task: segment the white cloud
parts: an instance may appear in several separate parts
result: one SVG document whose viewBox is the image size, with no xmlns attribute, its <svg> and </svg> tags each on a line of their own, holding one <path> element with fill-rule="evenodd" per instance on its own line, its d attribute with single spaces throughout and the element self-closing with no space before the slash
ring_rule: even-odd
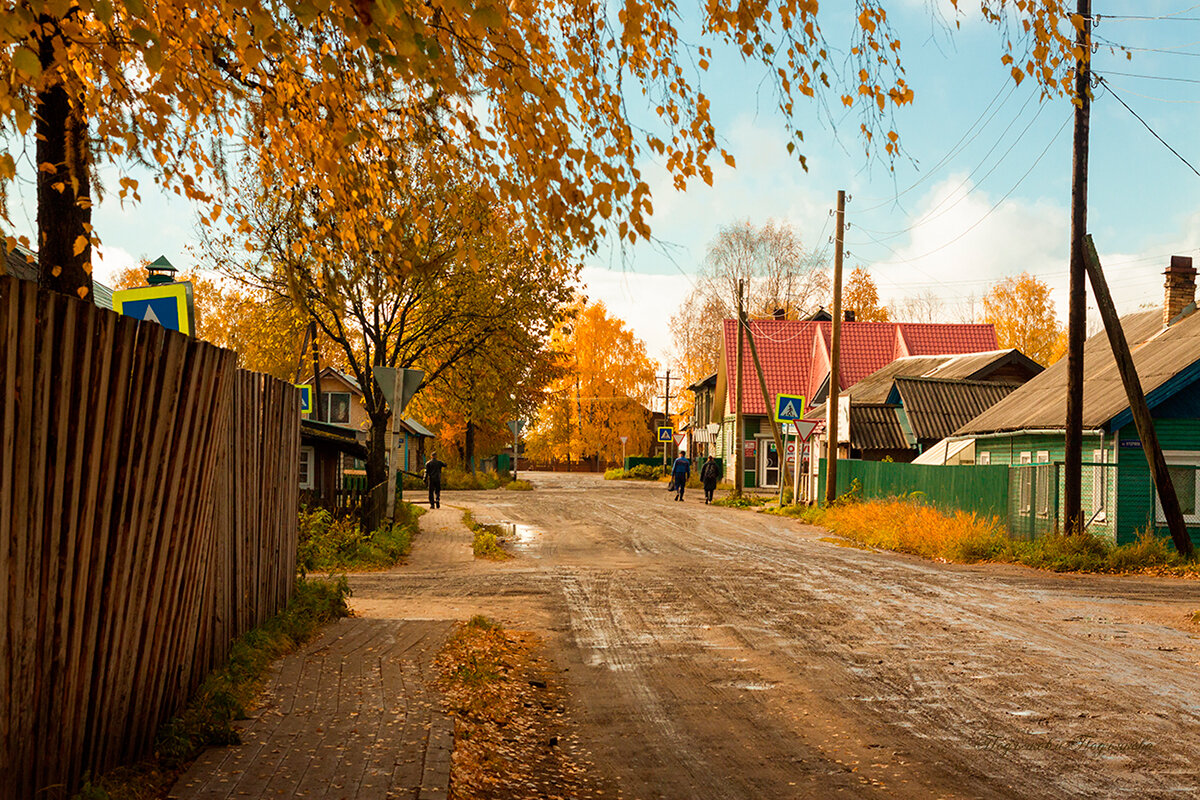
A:
<svg viewBox="0 0 1200 800">
<path fill-rule="evenodd" d="M 907 235 L 890 240 L 875 236 L 893 247 L 894 255 L 867 264 L 880 290 L 881 300 L 889 304 L 929 290 L 944 300 L 947 319 L 954 317 L 954 308 L 972 294 L 978 299 L 1002 278 L 1028 271 L 1049 284 L 1059 319 L 1066 320 L 1069 285 L 1069 209 L 1049 200 L 999 200 L 978 190 L 962 175 L 954 175 L 934 186 L 921 203 Z M 1153 242 L 1139 251 L 1114 252 L 1106 249 L 1103 235 L 1095 237 L 1110 288 L 1121 314 L 1161 303 L 1162 274 L 1172 254 L 1200 255 L 1200 212 L 1190 218 L 1184 231 L 1171 241 Z M 1099 324 L 1089 285 L 1088 312 L 1090 329 Z M 852 225 L 847 241 L 867 241 L 868 231 L 855 231 Z"/>
<path fill-rule="evenodd" d="M 670 317 L 678 309 L 692 286 L 684 275 L 651 275 L 617 269 L 608 269 L 597 267 L 586 267 L 582 271 L 581 278 L 588 300 L 603 302 L 610 315 L 623 319 L 627 327 L 646 343 L 648 355 L 667 365 L 672 344 Z"/>
<path fill-rule="evenodd" d="M 138 266 L 141 260 L 133 256 L 127 251 L 119 247 L 106 245 L 102 243 L 93 249 L 93 278 L 102 283 L 111 286 L 116 275 L 128 267 Z"/>
</svg>

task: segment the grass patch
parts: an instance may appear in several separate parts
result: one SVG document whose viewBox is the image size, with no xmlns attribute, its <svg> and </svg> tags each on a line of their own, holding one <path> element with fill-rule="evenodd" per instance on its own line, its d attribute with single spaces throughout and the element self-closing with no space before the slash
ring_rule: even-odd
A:
<svg viewBox="0 0 1200 800">
<path fill-rule="evenodd" d="M 164 796 L 181 773 L 207 746 L 237 744 L 239 740 L 234 721 L 243 719 L 261 690 L 270 664 L 281 656 L 291 653 L 313 637 L 323 625 L 350 614 L 346 602 L 350 592 L 348 580 L 343 576 L 331 580 L 299 579 L 291 602 L 286 610 L 235 640 L 225 664 L 208 675 L 184 711 L 159 727 L 152 756 L 133 766 L 117 768 L 95 779 L 87 780 L 76 798 L 80 800 L 147 800 Z"/>
<path fill-rule="evenodd" d="M 1009 538 L 1000 519 L 964 512 L 942 512 L 912 497 L 885 501 L 845 502 L 826 508 L 811 507 L 796 512 L 772 511 L 823 526 L 842 537 L 866 546 L 913 554 L 936 560 L 960 563 L 995 562 L 1012 563 L 1059 572 L 1138 573 L 1200 575 L 1200 564 L 1184 561 L 1168 540 L 1144 530 L 1133 543 L 1118 546 L 1103 538 L 1090 534 L 1070 536 L 1058 534 L 1041 537 L 1031 542 L 1015 541 Z"/>
<path fill-rule="evenodd" d="M 714 499 L 710 505 L 733 508 L 748 508 L 766 505 L 770 501 L 766 498 L 750 494 L 743 494 L 739 496 L 731 491 L 724 496 Z"/>
<path fill-rule="evenodd" d="M 517 479 L 505 483 L 502 488 L 511 491 L 533 491 L 533 486 L 530 481 L 522 479 Z"/>
<path fill-rule="evenodd" d="M 398 504 L 397 521 L 364 534 L 355 520 L 335 518 L 325 509 L 301 509 L 298 543 L 298 565 L 302 573 L 384 569 L 394 566 L 411 551 L 412 542 L 418 530 L 417 520 L 426 511 L 410 503 L 402 502 Z"/>
<path fill-rule="evenodd" d="M 475 557 L 498 561 L 512 558 L 511 554 L 504 550 L 501 545 L 508 531 L 497 525 L 488 525 L 478 522 L 469 511 L 464 511 L 462 519 L 463 523 L 473 534 L 472 549 Z"/>
<path fill-rule="evenodd" d="M 473 473 L 467 470 L 452 467 L 448 467 L 443 470 L 442 477 L 442 490 L 491 490 L 501 488 L 512 481 L 511 473 L 505 472 L 485 471 L 479 470 Z M 421 478 L 405 472 L 402 486 L 406 489 L 425 490 L 425 484 Z"/>
</svg>

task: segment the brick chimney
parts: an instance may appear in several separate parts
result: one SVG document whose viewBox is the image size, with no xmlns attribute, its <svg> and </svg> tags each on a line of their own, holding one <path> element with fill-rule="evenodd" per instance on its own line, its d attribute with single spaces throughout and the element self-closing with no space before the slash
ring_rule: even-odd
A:
<svg viewBox="0 0 1200 800">
<path fill-rule="evenodd" d="M 1193 267 L 1191 256 L 1171 256 L 1170 265 L 1165 272 L 1164 326 L 1168 324 L 1188 306 L 1195 301 L 1196 279 L 1197 270 Z"/>
<path fill-rule="evenodd" d="M 772 317 L 774 320 L 781 321 L 786 319 L 786 313 L 785 309 L 781 308 L 775 308 L 772 313 Z"/>
</svg>

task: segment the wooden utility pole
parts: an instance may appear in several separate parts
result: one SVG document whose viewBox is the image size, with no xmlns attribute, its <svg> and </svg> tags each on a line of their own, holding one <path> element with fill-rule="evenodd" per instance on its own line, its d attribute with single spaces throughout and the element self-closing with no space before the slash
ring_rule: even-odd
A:
<svg viewBox="0 0 1200 800">
<path fill-rule="evenodd" d="M 836 498 L 836 480 L 838 449 L 838 409 L 840 370 L 840 340 L 842 317 L 842 279 L 844 247 L 845 191 L 839 190 L 837 196 L 836 229 L 832 316 L 831 359 L 828 395 L 826 405 L 827 422 L 826 431 L 828 446 L 825 497 L 826 504 L 831 504 Z"/>
<path fill-rule="evenodd" d="M 770 422 L 777 453 L 777 462 L 779 466 L 779 487 L 781 495 L 785 481 L 786 467 L 786 459 L 778 423 L 775 418 L 772 400 L 768 394 L 764 375 L 758 355 L 753 335 L 744 314 L 738 323 L 745 328 L 745 333 L 750 349 L 768 418 Z"/>
<path fill-rule="evenodd" d="M 1115 309 L 1092 237 L 1088 234 L 1085 238 L 1085 267 L 1093 289 L 1101 316 L 1128 399 L 1132 415 L 1173 541 L 1178 551 L 1188 559 L 1194 558 L 1194 550 L 1162 450 L 1158 441 L 1154 424 L 1125 336 Z"/>
<path fill-rule="evenodd" d="M 743 281 L 739 279 L 738 283 L 737 304 L 737 320 L 736 329 L 737 333 L 735 353 L 736 371 L 734 379 L 735 407 L 735 422 L 733 440 L 735 450 L 734 457 L 734 496 L 741 496 L 744 488 L 744 446 L 743 411 L 741 379 L 743 367 L 743 331 L 741 323 L 743 316 Z"/>
<path fill-rule="evenodd" d="M 1087 233 L 1087 199 L 1090 104 L 1091 0 L 1078 0 L 1077 11 L 1083 23 L 1076 30 L 1080 55 L 1076 68 L 1071 230 L 1070 273 L 1068 308 L 1068 335 L 1067 360 L 1068 368 L 1064 464 L 1064 531 L 1069 534 L 1080 533 L 1083 529 L 1082 504 L 1082 448 L 1083 356 L 1086 322 L 1085 297 L 1085 237 Z"/>
</svg>

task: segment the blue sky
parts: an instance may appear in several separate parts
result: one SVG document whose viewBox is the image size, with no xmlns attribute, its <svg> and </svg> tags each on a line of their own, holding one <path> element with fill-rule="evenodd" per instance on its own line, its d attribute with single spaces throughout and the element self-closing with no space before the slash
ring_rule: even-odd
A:
<svg viewBox="0 0 1200 800">
<path fill-rule="evenodd" d="M 962 29 L 952 34 L 933 17 L 949 7 L 947 0 L 897 0 L 889 5 L 915 101 L 895 117 L 906 156 L 894 164 L 864 155 L 856 116 L 827 118 L 815 103 L 797 104 L 809 168 L 807 172 L 785 150 L 786 140 L 770 87 L 757 90 L 762 71 L 720 51 L 703 79 L 724 143 L 737 159 L 737 169 L 717 168 L 712 188 L 699 183 L 678 195 L 659 165 L 644 164 L 654 190 L 654 242 L 587 258 L 584 278 L 589 296 L 604 301 L 648 343 L 651 354 L 665 361 L 670 345 L 668 319 L 684 297 L 707 244 L 721 226 L 740 219 L 787 219 L 811 248 L 829 252 L 830 213 L 839 187 L 850 192 L 847 266 L 868 266 L 886 302 L 931 290 L 943 301 L 946 319 L 956 319 L 968 296 L 981 296 L 996 279 L 1027 269 L 1050 283 L 1061 316 L 1065 316 L 1071 149 L 1070 103 L 1062 99 L 1041 102 L 1031 81 L 1015 87 L 1000 63 L 1001 33 L 969 14 L 962 17 Z M 1122 312 L 1161 301 L 1162 272 L 1171 253 L 1200 255 L 1199 177 L 1153 136 L 1102 87 L 1093 107 L 1089 221 Z M 1100 49 L 1094 64 L 1126 102 L 1186 158 L 1200 168 L 1200 104 L 1200 7 L 1183 0 L 1137 2 L 1094 1 L 1096 14 L 1178 15 L 1156 20 L 1101 19 L 1097 38 L 1136 48 L 1132 62 Z M 95 214 L 104 260 L 96 269 L 102 279 L 124 265 L 163 254 L 182 269 L 193 263 L 194 211 L 185 201 L 158 193 L 145 181 L 137 207 L 107 199 Z M 844 3 L 827 2 L 823 17 L 826 36 L 836 48 L 848 40 L 852 22 Z M 32 234 L 32 204 L 14 209 L 19 233 Z"/>
</svg>

